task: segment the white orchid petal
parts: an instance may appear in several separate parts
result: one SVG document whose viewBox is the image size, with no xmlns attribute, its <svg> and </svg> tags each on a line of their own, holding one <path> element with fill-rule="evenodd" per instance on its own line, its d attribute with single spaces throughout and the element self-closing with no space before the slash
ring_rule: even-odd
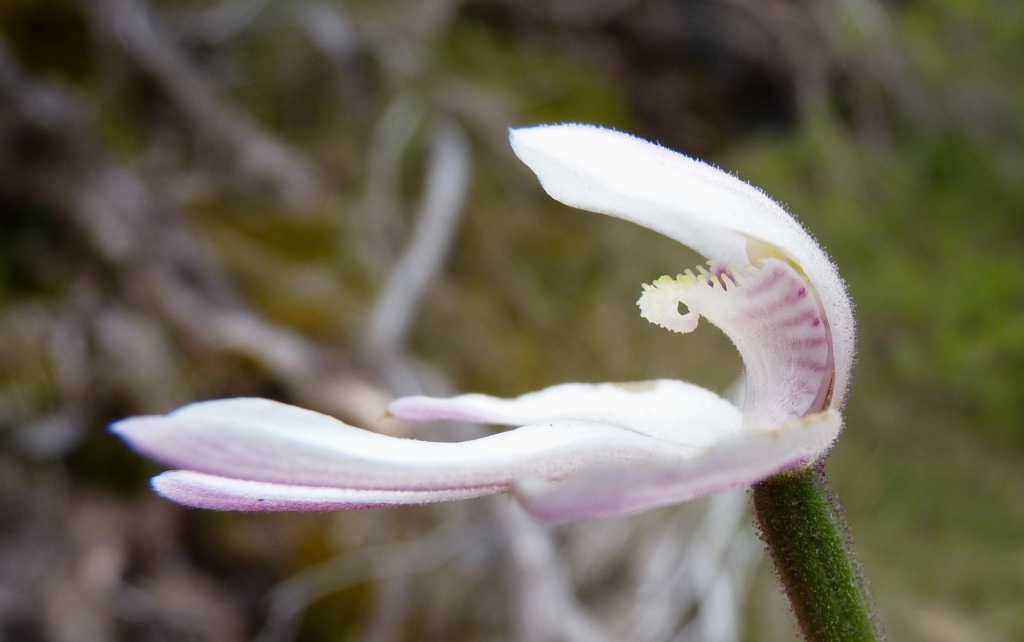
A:
<svg viewBox="0 0 1024 642">
<path fill-rule="evenodd" d="M 537 517 L 550 521 L 564 521 L 627 515 L 662 506 L 674 504 L 729 489 L 756 483 L 774 474 L 816 460 L 828 451 L 840 431 L 842 420 L 836 411 L 830 410 L 809 416 L 770 432 L 743 434 L 715 445 L 700 455 L 686 462 L 650 463 L 590 470 L 561 482 L 546 482 L 542 480 L 525 480 L 516 487 L 517 497 L 527 510 Z"/>
<path fill-rule="evenodd" d="M 787 212 L 760 190 L 714 167 L 627 134 L 585 125 L 552 125 L 511 130 L 510 140 L 516 155 L 536 173 L 543 187 L 552 197 L 568 205 L 629 220 L 669 236 L 710 258 L 738 266 L 750 263 L 749 242 L 766 244 L 801 268 L 820 297 L 833 334 L 836 377 L 832 407 L 843 402 L 854 355 L 854 322 L 851 304 L 841 277 L 821 248 Z"/>
<path fill-rule="evenodd" d="M 151 482 L 155 491 L 165 498 L 186 506 L 217 510 L 254 511 L 317 511 L 372 508 L 390 506 L 409 505 L 468 499 L 505 492 L 507 487 L 488 487 L 424 491 L 376 490 L 289 485 L 230 478 L 189 471 L 172 471 L 156 476 Z"/>
<path fill-rule="evenodd" d="M 730 268 L 712 265 L 711 272 L 698 267 L 698 275 L 690 271 L 674 279 L 663 277 L 650 286 L 646 286 L 638 303 L 645 318 L 664 327 L 685 332 L 695 326 L 702 315 L 723 331 L 735 344 L 742 357 L 747 385 L 743 408 L 743 429 L 750 431 L 762 430 L 785 424 L 820 409 L 830 389 L 834 372 L 828 326 L 810 286 L 790 265 L 777 259 L 765 259 L 760 267 Z M 678 310 L 679 303 L 687 306 L 686 314 L 681 315 Z"/>
<path fill-rule="evenodd" d="M 526 425 L 545 421 L 568 420 L 612 425 L 698 448 L 739 432 L 741 424 L 741 414 L 737 408 L 711 391 L 689 383 L 673 380 L 657 380 L 622 384 L 608 383 L 595 384 L 571 383 L 558 385 L 512 399 L 506 399 L 478 394 L 469 394 L 448 398 L 437 398 L 417 396 L 398 399 L 389 404 L 389 411 L 398 418 L 409 421 L 451 420 L 504 425 Z"/>
<path fill-rule="evenodd" d="M 732 338 L 743 358 L 747 383 L 743 412 L 711 392 L 679 381 L 662 380 L 640 384 L 565 384 L 512 399 L 467 394 L 449 399 L 414 397 L 394 401 L 389 410 L 406 420 L 450 419 L 523 426 L 469 442 L 443 443 L 394 438 L 355 428 L 322 414 L 262 399 L 232 399 L 192 404 L 166 416 L 134 417 L 110 427 L 139 452 L 180 469 L 156 477 L 152 484 L 159 494 L 186 505 L 227 510 L 320 510 L 413 504 L 471 498 L 515 490 L 520 501 L 539 518 L 563 520 L 628 514 L 759 481 L 778 472 L 809 463 L 825 454 L 842 427 L 837 409 L 844 399 L 853 359 L 854 320 L 844 284 L 824 252 L 788 213 L 757 189 L 713 167 L 625 134 L 579 124 L 512 130 L 511 145 L 553 197 L 569 205 L 626 219 L 670 236 L 712 259 L 711 270 L 647 285 L 639 303 L 644 317 L 675 331 L 691 332 L 702 315 Z"/>
<path fill-rule="evenodd" d="M 166 416 L 136 417 L 115 424 L 111 429 L 143 454 L 174 467 L 225 477 L 289 485 L 382 490 L 435 490 L 509 486 L 524 475 L 558 480 L 592 465 L 619 463 L 690 453 L 693 449 L 612 426 L 584 422 L 556 421 L 536 424 L 466 442 L 446 443 L 401 439 L 354 428 L 326 415 L 263 399 L 232 399 L 192 404 Z"/>
</svg>

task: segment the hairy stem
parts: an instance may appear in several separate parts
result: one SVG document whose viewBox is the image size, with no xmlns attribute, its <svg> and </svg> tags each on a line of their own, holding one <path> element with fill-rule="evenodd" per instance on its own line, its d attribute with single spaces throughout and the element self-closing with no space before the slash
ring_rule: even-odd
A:
<svg viewBox="0 0 1024 642">
<path fill-rule="evenodd" d="M 773 560 L 777 575 L 786 590 L 803 635 L 808 642 L 873 642 L 885 640 L 881 627 L 872 614 L 870 597 L 848 538 L 846 525 L 837 502 L 828 489 L 821 466 L 800 471 L 780 474 L 753 486 L 753 503 L 759 534 Z"/>
</svg>

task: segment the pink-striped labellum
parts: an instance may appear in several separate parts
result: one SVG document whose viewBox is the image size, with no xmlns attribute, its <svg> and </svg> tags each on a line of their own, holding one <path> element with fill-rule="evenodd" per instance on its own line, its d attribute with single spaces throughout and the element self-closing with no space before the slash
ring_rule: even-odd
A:
<svg viewBox="0 0 1024 642">
<path fill-rule="evenodd" d="M 261 399 L 228 399 L 192 404 L 164 416 L 133 417 L 114 424 L 111 429 L 142 454 L 176 468 L 153 479 L 156 492 L 184 505 L 223 510 L 329 510 L 430 503 L 511 492 L 534 516 L 556 521 L 630 514 L 757 482 L 779 472 L 813 463 L 828 451 L 841 429 L 840 409 L 848 386 L 854 351 L 854 318 L 844 283 L 823 250 L 788 213 L 758 189 L 719 169 L 629 135 L 587 125 L 555 125 L 512 130 L 513 151 L 534 171 L 549 195 L 570 206 L 625 219 L 667 235 L 703 254 L 710 263 L 646 285 L 638 302 L 643 318 L 676 332 L 691 332 L 703 316 L 734 342 L 743 360 L 745 381 L 742 409 L 706 389 L 675 379 L 626 384 L 566 383 L 508 400 L 473 393 L 450 398 L 408 397 L 392 401 L 388 410 L 403 421 L 456 420 L 516 427 L 487 437 L 454 444 L 395 438 L 356 428 L 316 412 Z"/>
</svg>

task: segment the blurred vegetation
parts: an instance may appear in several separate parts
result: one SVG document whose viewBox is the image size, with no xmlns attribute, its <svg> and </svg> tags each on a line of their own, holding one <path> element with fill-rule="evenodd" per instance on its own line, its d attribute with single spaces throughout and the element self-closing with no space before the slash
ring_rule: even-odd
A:
<svg viewBox="0 0 1024 642">
<path fill-rule="evenodd" d="M 450 116 L 470 133 L 474 164 L 464 219 L 442 276 L 430 287 L 410 338 L 412 351 L 463 389 L 511 395 L 558 382 L 680 377 L 723 391 L 741 367 L 728 342 L 711 328 L 682 339 L 643 323 L 633 305 L 642 283 L 701 260 L 652 232 L 552 204 L 506 149 L 505 128 L 539 122 L 582 121 L 624 129 L 731 169 L 784 203 L 826 247 L 848 283 L 859 321 L 859 356 L 843 435 L 828 465 L 891 639 L 930 641 L 1015 640 L 1024 637 L 1024 221 L 1024 5 L 1013 2 L 831 0 L 754 3 L 737 0 L 332 2 L 353 33 L 334 50 L 316 43 L 296 4 L 268 2 L 232 24 L 225 9 L 249 2 L 154 1 L 150 10 L 236 117 L 270 133 L 309 160 L 317 186 L 312 197 L 292 203 L 262 179 L 231 168 L 157 77 L 122 51 L 91 0 L 6 0 L 0 4 L 0 35 L 25 76 L 71 92 L 103 149 L 184 213 L 184 225 L 258 316 L 344 354 L 340 362 L 373 373 L 360 348 L 368 309 L 405 237 L 422 185 L 431 122 Z M 129 546 L 132 572 L 164 582 L 168 595 L 209 595 L 232 615 L 205 629 L 234 640 L 259 629 L 263 591 L 297 569 L 329 557 L 337 542 L 389 540 L 434 517 L 390 518 L 392 533 L 341 533 L 323 516 L 251 517 L 180 511 L 148 498 L 144 480 L 155 471 L 105 433 L 105 424 L 129 414 L 164 411 L 196 399 L 251 393 L 302 403 L 293 386 L 251 356 L 213 348 L 161 317 L 117 265 L 106 259 L 31 172 L 58 155 L 17 126 L 10 95 L 0 99 L 5 148 L 0 179 L 0 491 L 23 510 L 0 513 L 0 537 L 26 533 L 29 512 L 69 551 L 94 540 L 88 505 L 165 535 Z M 366 183 L 385 113 L 408 112 L 408 146 L 399 158 L 390 228 L 375 231 Z M 316 603 L 299 634 L 302 641 L 353 639 L 373 600 L 365 582 Z M 748 640 L 777 640 L 794 634 L 774 584 L 764 568 L 749 604 Z M 22 620 L 9 615 L 0 639 L 67 639 L 37 623 L 27 606 Z M 151 547 L 183 551 L 186 561 L 155 562 Z M 460 621 L 464 631 L 487 631 L 487 599 L 477 621 Z M 47 492 L 64 498 L 45 516 Z"/>
</svg>

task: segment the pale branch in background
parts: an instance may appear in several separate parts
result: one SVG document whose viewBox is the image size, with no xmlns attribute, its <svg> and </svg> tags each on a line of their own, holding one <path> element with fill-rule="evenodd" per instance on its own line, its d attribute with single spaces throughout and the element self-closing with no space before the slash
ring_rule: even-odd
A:
<svg viewBox="0 0 1024 642">
<path fill-rule="evenodd" d="M 153 77 L 190 122 L 197 147 L 210 157 L 211 167 L 217 167 L 226 161 L 229 168 L 228 181 L 264 183 L 270 185 L 275 195 L 291 208 L 304 208 L 313 205 L 323 194 L 313 166 L 302 154 L 259 128 L 245 115 L 227 106 L 217 92 L 166 34 L 156 28 L 147 10 L 136 0 L 80 0 L 79 4 L 96 32 L 107 39 L 119 43 L 130 60 Z"/>
<path fill-rule="evenodd" d="M 361 241 L 357 246 L 360 257 L 370 270 L 381 275 L 387 274 L 400 251 L 403 222 L 400 193 L 400 174 L 403 160 L 407 155 L 414 138 L 421 126 L 425 116 L 424 107 L 416 97 L 408 94 L 399 94 L 391 102 L 374 129 L 366 162 L 366 182 L 362 216 L 354 221 Z M 350 251 L 346 246 L 338 251 Z"/>
<path fill-rule="evenodd" d="M 469 142 L 457 122 L 445 120 L 438 123 L 433 132 L 425 188 L 420 211 L 416 217 L 407 248 L 393 267 L 387 281 L 368 314 L 367 332 L 364 345 L 381 356 L 397 354 L 413 320 L 413 315 L 427 287 L 440 271 L 454 238 L 457 225 L 467 192 L 470 172 Z"/>
<path fill-rule="evenodd" d="M 96 253 L 111 265 L 137 303 L 142 305 L 184 336 L 217 352 L 251 357 L 301 399 L 320 409 L 370 422 L 378 420 L 387 397 L 338 351 L 312 342 L 291 331 L 266 322 L 245 308 L 227 277 L 205 254 L 173 204 L 164 201 L 132 171 L 116 163 L 102 148 L 75 97 L 62 88 L 34 83 L 20 74 L 13 60 L 0 48 L 0 93 L 24 125 L 42 129 L 61 153 L 51 160 L 57 171 L 52 175 L 39 173 L 29 176 L 24 185 L 37 189 L 89 238 Z M 0 165 L 11 166 L 18 161 L 0 159 Z M 37 174 L 43 181 L 36 187 L 34 181 Z"/>
</svg>

